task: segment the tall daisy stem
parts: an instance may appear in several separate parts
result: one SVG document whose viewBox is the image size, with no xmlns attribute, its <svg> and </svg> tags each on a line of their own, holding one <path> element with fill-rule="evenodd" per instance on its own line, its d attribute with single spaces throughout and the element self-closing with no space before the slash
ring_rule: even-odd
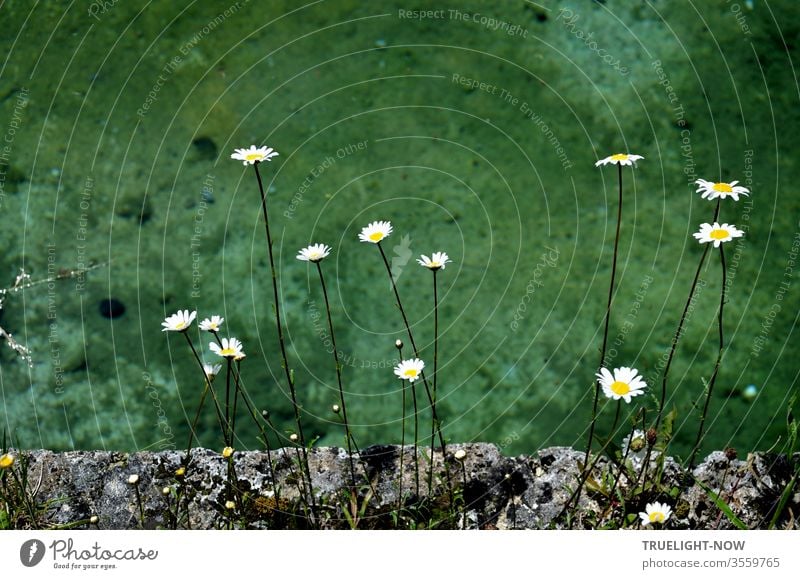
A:
<svg viewBox="0 0 800 579">
<path fill-rule="evenodd" d="M 683 333 L 684 324 L 696 290 L 703 264 L 708 253 L 709 246 L 707 244 L 703 252 L 691 285 L 690 291 L 675 333 L 671 343 L 671 347 L 662 378 L 662 386 L 661 395 L 655 427 L 657 433 L 660 426 L 666 401 L 667 383 L 669 373 L 679 340 Z"/>
<path fill-rule="evenodd" d="M 658 433 L 662 418 L 666 400 L 667 381 L 672 362 L 675 354 L 678 342 L 683 333 L 683 327 L 696 290 L 702 268 L 710 246 L 706 245 L 703 252 L 691 285 L 689 294 L 680 319 L 675 335 L 672 340 L 669 354 L 662 378 L 662 388 L 660 402 L 655 427 L 656 432 Z M 718 200 L 712 221 L 713 223 L 717 220 L 720 209 L 720 200 Z"/>
<path fill-rule="evenodd" d="M 317 268 L 325 302 L 327 316 L 336 370 L 337 382 L 339 391 L 343 422 L 344 423 L 350 470 L 352 488 L 356 487 L 355 467 L 353 461 L 352 440 L 353 436 L 350 429 L 347 414 L 347 410 L 342 381 L 342 367 L 339 360 L 339 356 L 332 319 L 327 289 L 320 261 L 315 261 Z"/>
<path fill-rule="evenodd" d="M 402 408 L 401 431 L 401 441 L 399 453 L 399 478 L 398 501 L 398 521 L 402 507 L 404 458 L 405 436 L 406 410 L 406 381 L 401 379 Z M 398 340 L 396 344 L 398 351 L 398 357 L 401 361 L 403 359 L 402 352 L 402 342 Z"/>
<path fill-rule="evenodd" d="M 305 474 L 308 480 L 309 493 L 311 500 L 312 514 L 316 510 L 315 500 L 306 444 L 300 416 L 300 408 L 297 399 L 293 376 L 289 366 L 281 320 L 279 296 L 276 271 L 273 253 L 273 245 L 269 222 L 266 196 L 258 167 L 259 163 L 255 161 L 253 165 L 257 179 L 261 198 L 261 203 L 265 226 L 265 230 L 270 267 L 274 298 L 274 308 L 277 331 L 283 366 L 287 381 L 294 411 L 298 437 L 302 451 L 302 461 Z"/>
<path fill-rule="evenodd" d="M 380 242 L 377 245 L 389 276 L 399 311 L 400 310 L 409 340 L 411 344 L 415 357 L 419 358 L 418 350 L 404 309 L 391 271 L 391 267 L 382 246 Z M 433 401 L 432 394 L 427 379 L 423 373 L 422 378 L 429 401 L 431 405 L 433 419 L 435 423 L 439 439 L 444 460 L 446 450 L 445 441 L 441 429 L 441 425 L 439 421 Z M 431 457 L 432 462 L 434 457 Z"/>
<path fill-rule="evenodd" d="M 435 411 L 437 399 L 438 360 L 438 343 L 439 339 L 438 316 L 438 292 L 437 275 L 438 269 L 433 269 L 433 286 L 434 308 L 434 343 L 433 374 L 432 381 L 433 385 L 432 394 L 432 417 L 435 416 Z M 433 463 L 436 421 L 432 419 L 431 426 L 431 459 L 429 469 L 429 486 L 428 490 L 430 495 L 432 487 L 433 475 Z"/>
<path fill-rule="evenodd" d="M 691 472 L 694 468 L 696 457 L 702 442 L 705 424 L 714 386 L 717 378 L 723 354 L 724 343 L 723 320 L 723 316 L 726 293 L 727 272 L 724 251 L 724 247 L 721 243 L 719 247 L 720 253 L 722 276 L 722 283 L 719 309 L 718 314 L 719 346 L 718 352 L 714 368 L 708 384 L 705 403 L 703 408 L 697 436 L 689 461 L 689 471 Z"/>
<path fill-rule="evenodd" d="M 609 286 L 607 305 L 605 314 L 604 331 L 599 366 L 600 370 L 604 367 L 608 340 L 610 317 L 613 299 L 617 264 L 618 251 L 623 203 L 623 179 L 622 164 L 618 163 L 618 207 L 616 229 L 612 265 L 611 278 Z M 597 414 L 600 392 L 600 386 L 599 382 L 595 381 L 595 390 L 591 422 L 584 464 L 588 464 L 596 426 Z"/>
</svg>

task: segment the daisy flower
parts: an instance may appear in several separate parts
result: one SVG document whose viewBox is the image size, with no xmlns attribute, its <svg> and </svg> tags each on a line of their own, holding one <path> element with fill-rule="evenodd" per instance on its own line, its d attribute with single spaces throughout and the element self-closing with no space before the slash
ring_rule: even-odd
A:
<svg viewBox="0 0 800 579">
<path fill-rule="evenodd" d="M 324 244 L 312 244 L 307 247 L 300 249 L 297 256 L 297 259 L 302 261 L 319 262 L 330 254 L 331 248 Z"/>
<path fill-rule="evenodd" d="M 632 154 L 619 154 L 615 154 L 600 160 L 595 163 L 595 167 L 608 164 L 627 165 L 633 165 L 635 162 L 644 158 L 643 156 Z"/>
<path fill-rule="evenodd" d="M 179 310 L 178 312 L 170 316 L 168 316 L 162 324 L 163 328 L 162 331 L 175 331 L 182 332 L 187 330 L 196 317 L 196 311 L 189 312 L 188 310 Z"/>
<path fill-rule="evenodd" d="M 699 187 L 696 192 L 702 193 L 701 198 L 711 200 L 719 197 L 724 199 L 729 196 L 735 201 L 739 200 L 739 194 L 749 196 L 749 189 L 738 185 L 738 181 L 733 181 L 729 183 L 721 182 L 712 182 L 701 179 L 694 181 Z"/>
<path fill-rule="evenodd" d="M 203 368 L 206 375 L 209 379 L 213 379 L 217 375 L 218 375 L 222 368 L 221 364 L 203 364 Z"/>
<path fill-rule="evenodd" d="M 0 470 L 4 470 L 9 468 L 14 465 L 15 459 L 15 455 L 9 453 L 5 453 L 7 454 L 0 455 Z"/>
<path fill-rule="evenodd" d="M 217 315 L 212 315 L 211 318 L 206 318 L 199 323 L 200 330 L 212 332 L 218 332 L 221 326 L 225 319 Z"/>
<path fill-rule="evenodd" d="M 648 503 L 646 506 L 645 512 L 640 512 L 639 516 L 644 527 L 652 523 L 664 523 L 670 516 L 672 512 L 670 506 L 665 503 L 653 502 L 655 503 Z"/>
<path fill-rule="evenodd" d="M 243 161 L 243 165 L 254 164 L 258 162 L 269 161 L 274 157 L 278 156 L 280 154 L 271 148 L 266 146 L 258 147 L 252 145 L 247 149 L 241 148 L 236 150 L 231 156 L 232 159 Z"/>
<path fill-rule="evenodd" d="M 692 235 L 701 243 L 706 243 L 713 242 L 715 248 L 719 247 L 721 243 L 729 241 L 734 238 L 743 236 L 744 232 L 737 229 L 735 226 L 725 223 L 721 225 L 716 222 L 712 225 L 707 223 L 701 224 L 700 231 Z"/>
<path fill-rule="evenodd" d="M 242 344 L 237 338 L 221 338 L 222 346 L 213 341 L 209 345 L 210 350 L 214 353 L 222 357 L 233 358 L 237 360 L 242 358 L 245 356 L 242 349 Z"/>
<path fill-rule="evenodd" d="M 394 369 L 394 373 L 401 379 L 413 382 L 419 378 L 425 365 L 422 360 L 416 358 L 401 361 Z"/>
<path fill-rule="evenodd" d="M 601 368 L 600 373 L 596 374 L 603 391 L 606 396 L 615 400 L 624 399 L 625 403 L 630 403 L 632 397 L 642 394 L 644 389 L 647 385 L 638 374 L 636 369 L 625 367 L 621 367 L 613 369 L 613 375 L 607 368 Z"/>
<path fill-rule="evenodd" d="M 390 222 L 386 221 L 375 221 L 362 229 L 359 235 L 359 241 L 377 244 L 392 233 L 392 227 Z"/>
<path fill-rule="evenodd" d="M 433 252 L 431 258 L 421 254 L 421 258 L 417 260 L 419 264 L 432 270 L 444 269 L 446 267 L 446 263 L 450 263 L 451 261 L 446 253 L 442 252 Z"/>
</svg>

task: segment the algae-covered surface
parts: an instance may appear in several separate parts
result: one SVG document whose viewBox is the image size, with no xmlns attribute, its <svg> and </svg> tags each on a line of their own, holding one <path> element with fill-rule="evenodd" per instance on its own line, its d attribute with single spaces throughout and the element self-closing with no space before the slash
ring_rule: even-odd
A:
<svg viewBox="0 0 800 579">
<path fill-rule="evenodd" d="M 626 167 L 615 297 L 609 327 L 607 365 L 637 367 L 650 387 L 623 410 L 624 421 L 653 424 L 666 357 L 703 250 L 691 235 L 714 215 L 714 204 L 696 194 L 694 180 L 739 181 L 752 195 L 722 201 L 719 221 L 738 225 L 745 237 L 725 244 L 728 295 L 724 310 L 724 355 L 709 409 L 705 448 L 767 449 L 786 434 L 786 414 L 797 383 L 800 225 L 798 221 L 798 14 L 795 1 L 720 1 L 421 2 L 120 2 L 2 3 L 0 37 L 0 286 L 10 286 L 22 268 L 34 280 L 67 276 L 6 295 L 0 325 L 31 351 L 31 366 L 5 345 L 0 350 L 0 425 L 23 447 L 133 450 L 183 448 L 202 389 L 203 379 L 182 336 L 160 332 L 164 317 L 184 308 L 224 316 L 223 334 L 243 341 L 242 381 L 258 406 L 269 410 L 277 430 L 293 430 L 293 412 L 279 354 L 259 193 L 252 168 L 229 158 L 235 147 L 273 146 L 281 155 L 261 166 L 268 197 L 285 333 L 307 437 L 320 436 L 319 444 L 342 445 L 342 429 L 330 408 L 339 398 L 317 268 L 295 259 L 298 249 L 316 241 L 332 246 L 324 263 L 351 422 L 359 445 L 401 441 L 401 384 L 391 371 L 398 358 L 394 340 L 407 337 L 377 248 L 357 241 L 359 230 L 373 220 L 391 220 L 395 231 L 384 243 L 422 357 L 432 367 L 434 337 L 432 275 L 415 262 L 420 255 L 445 250 L 453 261 L 439 272 L 438 408 L 448 441 L 494 441 L 507 453 L 528 452 L 549 445 L 585 445 L 603 334 L 617 216 L 617 168 L 594 166 L 597 160 L 622 151 L 645 156 L 634 168 Z M 718 249 L 708 254 L 670 374 L 666 410 L 675 410 L 672 452 L 685 455 L 694 441 L 707 382 L 717 357 L 721 267 Z M 216 416 L 209 405 L 199 418 L 201 444 L 222 447 Z M 259 446 L 249 420 L 239 419 L 240 447 Z M 608 435 L 616 403 L 603 403 L 598 435 Z M 189 335 L 209 363 L 213 357 L 195 325 Z M 424 442 L 429 439 L 427 404 L 419 388 Z"/>
</svg>

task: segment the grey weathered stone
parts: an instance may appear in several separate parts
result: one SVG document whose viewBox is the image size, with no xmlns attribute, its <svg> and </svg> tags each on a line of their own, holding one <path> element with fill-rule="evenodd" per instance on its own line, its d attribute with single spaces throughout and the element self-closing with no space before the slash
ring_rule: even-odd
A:
<svg viewBox="0 0 800 579">
<path fill-rule="evenodd" d="M 225 502 L 234 497 L 228 491 L 228 462 L 217 452 L 195 448 L 184 478 L 175 475 L 184 462 L 185 451 L 123 453 L 94 451 L 60 453 L 44 450 L 23 452 L 14 467 L 19 469 L 26 463 L 29 492 L 41 508 L 38 525 L 96 528 L 87 521 L 96 514 L 100 529 L 161 528 L 293 528 L 310 526 L 300 481 L 299 450 L 286 448 L 271 452 L 236 452 L 232 462 L 240 495 L 234 510 L 226 510 Z M 450 444 L 446 463 L 438 450 L 434 456 L 432 494 L 428 493 L 430 448 L 418 448 L 419 493 L 412 446 L 403 447 L 402 491 L 407 510 L 424 509 L 427 521 L 449 516 L 441 525 L 454 528 L 519 529 L 565 528 L 564 507 L 576 487 L 584 454 L 570 448 L 546 448 L 531 456 L 505 457 L 494 444 Z M 634 515 L 654 500 L 670 503 L 674 512 L 666 528 L 734 529 L 734 525 L 697 481 L 714 490 L 748 528 L 767 528 L 782 495 L 800 466 L 800 454 L 791 461 L 783 455 L 753 453 L 743 461 L 715 451 L 689 475 L 673 458 L 664 458 L 660 487 L 627 502 L 624 515 Z M 400 446 L 371 446 L 353 458 L 358 487 L 352 492 L 348 452 L 338 448 L 317 448 L 309 451 L 318 526 L 325 528 L 350 528 L 342 510 L 353 504 L 356 514 L 365 501 L 369 504 L 356 526 L 363 528 L 392 528 L 400 487 Z M 611 513 L 621 521 L 619 506 L 610 504 L 608 488 L 618 476 L 618 467 L 601 457 L 593 468 L 591 481 L 605 480 L 605 487 L 590 483 L 581 494 L 578 508 L 573 510 L 572 528 L 604 527 Z M 800 491 L 793 489 L 778 521 L 777 528 L 800 528 L 796 514 L 800 508 Z M 617 487 L 625 493 L 637 481 L 621 476 Z M 180 521 L 175 521 L 177 492 L 181 492 Z M 658 467 L 658 458 L 651 457 L 648 480 Z M 136 486 L 127 482 L 133 473 L 140 477 Z M 454 457 L 457 450 L 466 451 L 462 462 Z M 169 498 L 162 493 L 164 486 L 172 489 Z M 273 482 L 268 458 L 276 475 Z"/>
</svg>

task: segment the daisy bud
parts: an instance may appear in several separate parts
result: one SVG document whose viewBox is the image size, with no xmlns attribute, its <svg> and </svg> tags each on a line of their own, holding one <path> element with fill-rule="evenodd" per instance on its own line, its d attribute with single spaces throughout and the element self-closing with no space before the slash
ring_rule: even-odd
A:
<svg viewBox="0 0 800 579">
<path fill-rule="evenodd" d="M 465 450 L 461 449 L 458 449 L 454 454 L 455 459 L 461 461 L 465 460 L 466 454 Z"/>
<path fill-rule="evenodd" d="M 236 505 L 234 501 L 227 500 L 225 504 L 225 507 L 227 510 L 231 510 L 235 509 Z"/>
<path fill-rule="evenodd" d="M 162 488 L 162 494 L 165 496 L 169 496 L 171 492 L 171 491 L 170 487 L 166 486 Z"/>
<path fill-rule="evenodd" d="M 655 429 L 651 428 L 647 430 L 646 435 L 648 445 L 652 446 L 656 443 L 657 439 L 657 433 Z"/>
<path fill-rule="evenodd" d="M 398 349 L 402 349 L 403 345 L 403 344 L 402 340 L 397 339 L 395 343 L 395 347 Z"/>
<path fill-rule="evenodd" d="M 92 515 L 90 518 L 90 523 L 96 525 L 99 521 L 99 517 L 96 515 Z"/>
<path fill-rule="evenodd" d="M 175 472 L 175 476 L 178 478 L 185 476 L 186 471 L 185 467 L 179 467 Z"/>
<path fill-rule="evenodd" d="M 294 433 L 292 433 L 289 437 L 290 441 L 294 443 L 296 443 L 298 440 L 298 435 Z"/>
<path fill-rule="evenodd" d="M 139 481 L 139 477 L 138 474 L 134 474 L 130 475 L 127 481 L 129 485 L 137 485 Z"/>
<path fill-rule="evenodd" d="M 340 413 L 340 409 L 339 405 L 335 404 L 333 405 L 332 406 L 332 411 L 336 414 Z"/>
<path fill-rule="evenodd" d="M 736 449 L 731 447 L 728 447 L 724 449 L 724 453 L 727 459 L 730 461 L 736 460 L 738 456 L 737 450 Z"/>
<path fill-rule="evenodd" d="M 233 448 L 228 446 L 223 449 L 222 454 L 223 458 L 227 459 L 231 457 L 234 453 L 234 449 Z"/>
</svg>

